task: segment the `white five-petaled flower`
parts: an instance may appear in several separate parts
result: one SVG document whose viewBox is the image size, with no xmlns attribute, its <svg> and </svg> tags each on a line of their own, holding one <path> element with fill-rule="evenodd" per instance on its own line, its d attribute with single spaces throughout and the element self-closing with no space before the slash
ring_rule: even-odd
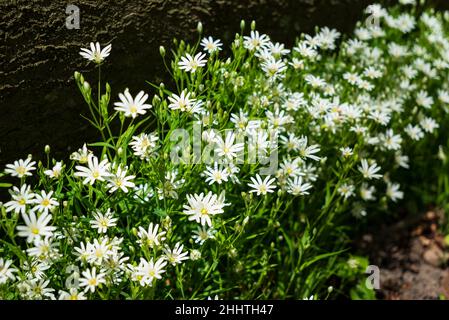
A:
<svg viewBox="0 0 449 320">
<path fill-rule="evenodd" d="M 244 47 L 249 50 L 252 51 L 267 48 L 270 42 L 270 40 L 269 36 L 265 34 L 261 34 L 260 35 L 258 31 L 251 31 L 250 36 L 245 36 L 244 39 Z"/>
<path fill-rule="evenodd" d="M 90 49 L 85 48 L 81 48 L 80 55 L 85 58 L 98 64 L 99 64 L 104 61 L 105 58 L 109 56 L 111 49 L 112 45 L 110 44 L 105 47 L 101 49 L 99 42 L 94 43 L 92 41 L 90 44 Z"/>
<path fill-rule="evenodd" d="M 121 190 L 125 193 L 127 193 L 129 188 L 134 189 L 135 185 L 132 181 L 135 177 L 136 176 L 132 175 L 127 176 L 127 170 L 126 168 L 122 169 L 119 165 L 115 174 L 111 174 L 107 179 L 108 179 L 108 185 L 110 194 L 111 193 L 116 191 L 120 189 Z"/>
<path fill-rule="evenodd" d="M 38 193 L 35 194 L 35 198 L 33 201 L 35 205 L 35 206 L 32 211 L 37 211 L 47 213 L 52 211 L 55 207 L 60 205 L 56 199 L 52 198 L 53 192 L 54 191 L 51 191 L 47 193 L 46 191 L 42 190 L 40 194 Z"/>
<path fill-rule="evenodd" d="M 108 228 L 115 226 L 118 219 L 114 218 L 114 214 L 109 208 L 104 214 L 99 211 L 94 212 L 93 215 L 94 219 L 90 221 L 92 228 L 97 229 L 98 229 L 98 233 L 106 233 Z"/>
<path fill-rule="evenodd" d="M 159 258 L 154 264 L 153 257 L 149 262 L 142 258 L 137 268 L 132 267 L 132 269 L 136 269 L 136 274 L 141 286 L 147 286 L 145 285 L 153 286 L 153 279 L 161 279 L 162 277 L 161 275 L 167 270 L 163 269 L 167 263 L 163 257 Z"/>
<path fill-rule="evenodd" d="M 361 166 L 358 167 L 358 169 L 362 174 L 364 178 L 369 180 L 374 179 L 378 179 L 382 177 L 382 175 L 381 174 L 377 174 L 381 169 L 374 160 L 370 165 L 366 159 L 362 159 L 361 162 Z"/>
<path fill-rule="evenodd" d="M 202 106 L 203 102 L 190 97 L 191 93 L 184 89 L 179 95 L 173 94 L 168 97 L 169 103 L 168 107 L 173 110 L 178 110 L 182 112 L 187 112 L 193 114 L 197 113 L 201 113 L 203 110 Z"/>
<path fill-rule="evenodd" d="M 199 243 L 201 246 L 206 240 L 210 239 L 214 239 L 214 235 L 216 232 L 216 230 L 212 228 L 207 228 L 203 226 L 198 226 L 198 228 L 192 232 L 195 234 L 192 237 L 195 242 L 195 243 Z"/>
<path fill-rule="evenodd" d="M 204 59 L 206 55 L 205 53 L 198 53 L 193 57 L 189 54 L 188 53 L 183 57 L 181 57 L 181 61 L 177 62 L 180 69 L 185 71 L 188 72 L 194 73 L 198 70 L 197 69 L 206 65 L 207 59 Z"/>
<path fill-rule="evenodd" d="M 388 183 L 387 186 L 386 194 L 388 198 L 395 202 L 398 200 L 403 198 L 404 194 L 403 192 L 399 190 L 400 186 L 399 184 L 395 183 Z"/>
<path fill-rule="evenodd" d="M 217 152 L 218 156 L 222 156 L 227 158 L 228 159 L 232 159 L 236 157 L 238 153 L 244 149 L 244 144 L 242 143 L 235 143 L 236 138 L 235 134 L 231 131 L 229 131 L 226 136 L 225 140 L 223 140 L 221 136 L 217 136 L 215 140 L 217 147 L 215 148 L 215 152 Z"/>
<path fill-rule="evenodd" d="M 287 186 L 287 192 L 288 192 L 293 195 L 297 196 L 298 195 L 307 195 L 309 194 L 308 190 L 312 188 L 312 185 L 309 183 L 305 183 L 303 182 L 303 178 L 301 176 L 297 176 L 292 179 L 289 179 Z"/>
<path fill-rule="evenodd" d="M 33 166 L 37 163 L 34 160 L 33 162 L 31 157 L 28 157 L 26 160 L 20 159 L 16 161 L 15 160 L 13 164 L 7 164 L 6 166 L 5 173 L 12 175 L 10 176 L 21 178 L 32 175 L 31 171 L 37 169 Z"/>
<path fill-rule="evenodd" d="M 90 183 L 92 185 L 97 181 L 104 181 L 109 176 L 109 172 L 108 172 L 110 164 L 109 164 L 107 159 L 105 159 L 100 162 L 96 156 L 89 154 L 88 158 L 87 167 L 83 166 L 76 166 L 77 172 L 75 172 L 74 176 L 84 178 L 83 183 L 86 184 Z"/>
<path fill-rule="evenodd" d="M 214 183 L 222 184 L 224 182 L 228 182 L 229 172 L 227 168 L 223 168 L 220 166 L 215 162 L 213 167 L 207 166 L 206 165 L 206 169 L 203 173 L 206 177 L 205 182 L 208 182 L 210 186 Z"/>
<path fill-rule="evenodd" d="M 182 263 L 183 260 L 187 260 L 189 259 L 188 254 L 188 252 L 182 252 L 184 246 L 178 242 L 177 242 L 172 250 L 167 245 L 164 249 L 165 258 L 166 258 L 168 262 L 172 264 L 174 267 L 177 263 L 178 264 Z"/>
<path fill-rule="evenodd" d="M 95 292 L 96 288 L 102 284 L 106 283 L 105 274 L 100 270 L 98 274 L 95 267 L 94 267 L 90 270 L 88 269 L 82 272 L 82 278 L 80 278 L 80 284 L 79 282 L 80 287 L 85 287 L 84 291 L 86 292 L 88 291 Z"/>
<path fill-rule="evenodd" d="M 256 178 L 252 177 L 251 178 L 251 182 L 253 183 L 248 183 L 248 187 L 254 188 L 249 192 L 251 193 L 256 192 L 257 195 L 265 195 L 268 193 L 273 193 L 275 188 L 276 188 L 276 184 L 274 186 L 275 178 L 271 178 L 271 176 L 266 176 L 264 180 L 262 180 L 261 176 L 258 174 L 256 174 Z"/>
<path fill-rule="evenodd" d="M 159 232 L 159 224 L 153 225 L 153 223 L 150 223 L 148 229 L 146 230 L 142 227 L 140 226 L 138 230 L 137 236 L 139 237 L 138 243 L 142 246 L 146 246 L 150 248 L 156 247 L 160 245 L 160 243 L 164 241 L 165 239 L 164 235 L 167 233 L 164 231 Z"/>
<path fill-rule="evenodd" d="M 24 214 L 26 210 L 26 206 L 33 203 L 34 193 L 31 192 L 29 185 L 23 184 L 20 189 L 14 186 L 12 190 L 9 190 L 10 194 L 11 194 L 12 200 L 5 203 L 6 212 L 14 211 L 15 212 Z"/>
<path fill-rule="evenodd" d="M 62 291 L 64 290 L 59 291 L 59 296 L 58 300 L 86 300 L 87 298 L 84 294 L 83 292 L 79 292 L 77 288 L 71 288 L 67 290 L 69 291 Z"/>
<path fill-rule="evenodd" d="M 25 225 L 21 225 L 17 227 L 18 233 L 19 236 L 27 238 L 27 242 L 33 242 L 37 238 L 49 236 L 52 236 L 54 231 L 57 229 L 53 226 L 47 226 L 52 218 L 51 214 L 47 212 L 43 213 L 37 217 L 34 211 L 32 211 L 28 214 L 21 214 L 25 222 Z"/>
<path fill-rule="evenodd" d="M 212 52 L 220 51 L 221 49 L 222 44 L 220 40 L 215 40 L 211 37 L 210 36 L 202 39 L 201 44 L 202 47 L 210 54 L 214 53 Z"/>
<path fill-rule="evenodd" d="M 113 108 L 118 111 L 123 112 L 125 117 L 130 117 L 135 118 L 139 115 L 144 115 L 147 109 L 151 109 L 153 105 L 145 103 L 148 99 L 148 94 L 145 94 L 144 91 L 140 91 L 134 99 L 127 88 L 124 92 L 119 94 L 120 102 L 116 102 L 113 104 L 117 107 Z"/>
<path fill-rule="evenodd" d="M 194 220 L 204 226 L 206 223 L 210 228 L 212 225 L 211 216 L 223 213 L 223 208 L 226 204 L 219 200 L 218 196 L 209 191 L 205 196 L 204 193 L 191 195 L 187 195 L 188 205 L 184 205 L 184 213 L 188 215 L 190 221 Z"/>
<path fill-rule="evenodd" d="M 61 174 L 63 167 L 61 160 L 60 162 L 56 162 L 52 169 L 46 170 L 45 169 L 44 174 L 51 178 L 56 179 L 58 179 L 61 175 Z"/>
<path fill-rule="evenodd" d="M 12 266 L 12 261 L 10 260 L 6 260 L 2 258 L 0 258 L 0 285 L 5 283 L 9 280 L 13 280 L 16 278 L 15 277 L 13 273 L 17 272 L 17 269 Z"/>
</svg>

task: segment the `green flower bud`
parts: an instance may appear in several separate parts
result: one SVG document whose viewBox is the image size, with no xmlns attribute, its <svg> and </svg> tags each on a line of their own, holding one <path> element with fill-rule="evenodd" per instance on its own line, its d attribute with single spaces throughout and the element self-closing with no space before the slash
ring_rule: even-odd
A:
<svg viewBox="0 0 449 320">
<path fill-rule="evenodd" d="M 201 35 L 203 30 L 203 26 L 201 22 L 198 22 L 197 26 L 197 30 L 200 35 Z"/>
<path fill-rule="evenodd" d="M 251 29 L 253 32 L 256 28 L 256 22 L 253 20 L 251 23 Z"/>
<path fill-rule="evenodd" d="M 164 46 L 161 45 L 159 48 L 160 55 L 163 57 L 165 56 L 166 52 Z"/>
</svg>

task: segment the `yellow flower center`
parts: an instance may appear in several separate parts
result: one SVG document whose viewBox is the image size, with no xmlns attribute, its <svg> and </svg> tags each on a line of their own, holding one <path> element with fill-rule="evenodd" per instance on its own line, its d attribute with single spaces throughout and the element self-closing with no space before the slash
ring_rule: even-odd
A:
<svg viewBox="0 0 449 320">
<path fill-rule="evenodd" d="M 18 200 L 18 204 L 21 205 L 25 205 L 26 203 L 26 202 L 24 198 L 20 198 L 22 199 Z"/>
<path fill-rule="evenodd" d="M 39 233 L 39 229 L 36 227 L 32 227 L 31 229 L 31 233 L 35 235 L 38 235 Z"/>
<path fill-rule="evenodd" d="M 21 176 L 25 175 L 26 171 L 27 171 L 25 167 L 24 166 L 20 166 L 16 168 L 16 172 L 20 175 L 23 175 Z"/>
<path fill-rule="evenodd" d="M 93 278 L 89 280 L 88 283 L 88 284 L 92 286 L 96 286 L 97 284 L 97 279 L 95 278 Z"/>
<path fill-rule="evenodd" d="M 137 113 L 137 109 L 138 110 L 136 106 L 135 105 L 131 105 L 130 108 L 130 112 L 133 114 Z"/>
<path fill-rule="evenodd" d="M 94 179 L 98 179 L 100 176 L 100 174 L 98 170 L 94 170 L 92 173 L 92 175 Z"/>
<path fill-rule="evenodd" d="M 208 215 L 208 210 L 206 208 L 202 208 L 204 209 L 201 209 L 201 215 Z"/>
<path fill-rule="evenodd" d="M 46 198 L 42 200 L 41 205 L 45 207 L 49 206 L 50 202 L 49 199 Z"/>
</svg>

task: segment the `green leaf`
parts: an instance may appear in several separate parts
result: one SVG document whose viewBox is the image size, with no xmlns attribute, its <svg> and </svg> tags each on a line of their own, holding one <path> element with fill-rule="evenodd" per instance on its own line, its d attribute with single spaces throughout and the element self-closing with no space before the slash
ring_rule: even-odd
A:
<svg viewBox="0 0 449 320">
<path fill-rule="evenodd" d="M 0 188 L 11 188 L 9 187 L 14 186 L 10 183 L 0 183 Z"/>
</svg>

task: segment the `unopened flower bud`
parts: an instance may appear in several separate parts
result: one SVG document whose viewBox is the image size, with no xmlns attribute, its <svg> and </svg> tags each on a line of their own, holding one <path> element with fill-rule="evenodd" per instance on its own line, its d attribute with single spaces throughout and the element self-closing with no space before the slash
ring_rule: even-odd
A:
<svg viewBox="0 0 449 320">
<path fill-rule="evenodd" d="M 165 56 L 166 52 L 164 46 L 161 45 L 159 48 L 160 55 L 163 57 Z"/>
<path fill-rule="evenodd" d="M 242 19 L 240 23 L 240 27 L 242 31 L 242 33 L 245 28 L 245 20 Z"/>
<path fill-rule="evenodd" d="M 44 150 L 45 153 L 48 154 L 50 153 L 50 149 L 51 149 L 49 145 L 45 145 Z"/>
<path fill-rule="evenodd" d="M 253 20 L 251 23 L 251 29 L 253 32 L 256 28 L 256 22 Z"/>
<path fill-rule="evenodd" d="M 203 26 L 201 22 L 198 22 L 197 26 L 197 30 L 199 34 L 202 34 L 203 28 Z"/>
</svg>

